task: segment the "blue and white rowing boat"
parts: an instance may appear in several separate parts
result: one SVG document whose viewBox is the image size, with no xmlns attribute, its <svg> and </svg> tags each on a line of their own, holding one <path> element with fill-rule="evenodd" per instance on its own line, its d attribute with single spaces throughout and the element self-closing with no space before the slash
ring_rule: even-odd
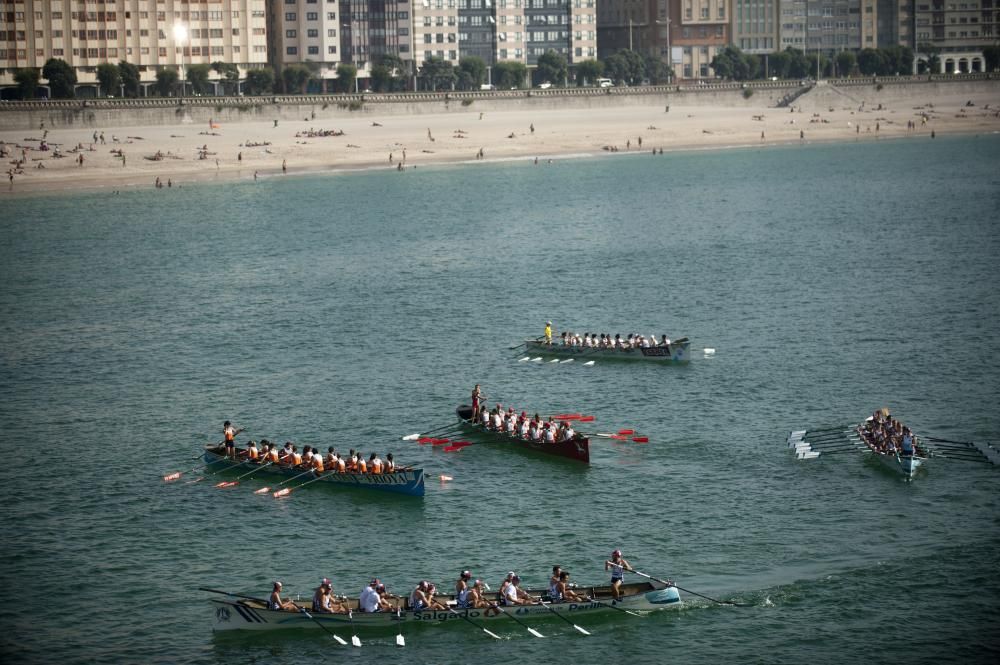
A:
<svg viewBox="0 0 1000 665">
<path fill-rule="evenodd" d="M 425 496 L 424 470 L 407 468 L 393 473 L 374 474 L 370 473 L 338 473 L 330 470 L 320 475 L 313 473 L 302 476 L 302 482 L 316 480 L 316 484 L 325 484 L 340 487 L 367 489 L 413 496 Z M 214 471 L 241 471 L 245 473 L 263 465 L 253 461 L 244 461 L 236 462 L 226 458 L 224 448 L 213 445 L 207 445 L 203 456 L 206 464 Z M 280 466 L 276 464 L 259 469 L 260 475 L 282 476 L 288 478 L 303 474 L 303 469 L 299 467 Z"/>
</svg>

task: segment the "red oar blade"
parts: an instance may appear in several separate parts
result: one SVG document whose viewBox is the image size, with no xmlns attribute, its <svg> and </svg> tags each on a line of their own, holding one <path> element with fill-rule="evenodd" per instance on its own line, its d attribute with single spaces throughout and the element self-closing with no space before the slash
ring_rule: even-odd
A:
<svg viewBox="0 0 1000 665">
<path fill-rule="evenodd" d="M 469 441 L 463 441 L 465 440 L 461 441 L 456 441 L 452 443 L 452 446 L 464 447 L 473 445 L 473 443 Z"/>
<path fill-rule="evenodd" d="M 164 482 L 171 482 L 180 478 L 182 473 L 176 472 L 163 476 Z"/>
<path fill-rule="evenodd" d="M 592 422 L 597 419 L 596 418 L 595 416 L 591 415 L 587 415 L 585 416 L 581 416 L 581 417 L 577 419 L 581 422 Z"/>
<path fill-rule="evenodd" d="M 444 453 L 445 452 L 455 452 L 460 451 L 466 446 L 460 446 L 450 445 L 452 446 L 447 446 L 443 448 Z"/>
<path fill-rule="evenodd" d="M 285 488 L 280 490 L 273 493 L 273 497 L 277 498 L 288 495 L 292 492 L 290 488 Z"/>
<path fill-rule="evenodd" d="M 611 434 L 609 438 L 616 440 L 626 440 L 627 437 L 622 435 L 616 434 L 612 435 Z"/>
<path fill-rule="evenodd" d="M 637 436 L 632 438 L 632 441 L 638 443 L 647 443 L 649 442 L 649 438 L 645 436 Z"/>
<path fill-rule="evenodd" d="M 635 430 L 631 429 L 622 429 L 618 431 L 619 436 L 620 435 L 630 435 L 635 434 Z"/>
<path fill-rule="evenodd" d="M 435 439 L 432 441 L 432 445 L 437 446 L 445 444 L 450 442 L 450 440 L 445 438 L 443 439 Z"/>
<path fill-rule="evenodd" d="M 417 440 L 419 444 L 424 444 L 432 442 L 434 439 L 430 437 L 421 437 Z"/>
<path fill-rule="evenodd" d="M 235 486 L 240 483 L 237 481 L 223 481 L 215 485 L 216 488 L 227 488 Z"/>
<path fill-rule="evenodd" d="M 267 487 L 264 487 L 254 491 L 254 494 L 259 495 L 265 494 L 269 492 L 271 488 Z"/>
</svg>

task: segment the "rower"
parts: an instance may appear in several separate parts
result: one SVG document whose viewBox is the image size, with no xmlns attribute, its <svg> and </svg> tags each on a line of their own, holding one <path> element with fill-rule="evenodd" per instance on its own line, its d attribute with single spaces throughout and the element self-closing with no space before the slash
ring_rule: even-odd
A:
<svg viewBox="0 0 1000 665">
<path fill-rule="evenodd" d="M 359 450 L 356 460 L 356 466 L 355 473 L 366 474 L 368 471 L 367 464 L 364 459 L 363 455 Z"/>
<path fill-rule="evenodd" d="M 567 332 L 564 331 L 561 335 L 561 345 L 566 347 L 569 343 L 567 337 Z"/>
<path fill-rule="evenodd" d="M 286 441 L 286 443 L 280 453 L 280 456 L 283 463 L 288 464 L 290 463 L 291 457 L 293 450 L 293 446 L 290 441 Z"/>
<path fill-rule="evenodd" d="M 332 584 L 329 579 L 323 578 L 320 585 L 315 592 L 312 601 L 312 611 L 318 613 L 334 613 L 335 609 L 338 611 L 343 611 L 338 609 L 339 603 L 335 603 L 333 599 L 333 591 Z"/>
<path fill-rule="evenodd" d="M 378 601 L 378 605 L 379 609 L 376 611 L 390 612 L 396 609 L 389 599 L 397 599 L 398 597 L 387 592 L 384 584 L 380 583 L 375 587 L 375 591 Z"/>
<path fill-rule="evenodd" d="M 488 429 L 489 427 L 491 415 L 487 409 L 482 409 L 480 412 L 479 423 L 483 428 Z"/>
<path fill-rule="evenodd" d="M 334 448 L 331 446 L 329 446 L 325 461 L 327 466 L 328 466 L 332 469 L 336 467 L 337 457 Z"/>
<path fill-rule="evenodd" d="M 409 601 L 410 609 L 414 611 L 421 611 L 429 608 L 428 598 L 426 592 L 430 585 L 428 581 L 421 581 L 413 591 L 410 596 Z"/>
<path fill-rule="evenodd" d="M 530 431 L 529 432 L 530 440 L 536 442 L 540 442 L 542 437 L 541 428 L 541 424 L 536 420 L 531 423 Z"/>
<path fill-rule="evenodd" d="M 274 581 L 272 591 L 269 598 L 268 605 L 268 610 L 298 612 L 299 609 L 292 600 L 282 600 L 280 593 L 283 584 L 279 581 Z"/>
<path fill-rule="evenodd" d="M 549 581 L 549 593 L 550 597 L 555 598 L 557 591 L 557 586 L 559 582 L 559 576 L 562 571 L 561 566 L 555 565 L 552 569 L 552 574 Z"/>
<path fill-rule="evenodd" d="M 267 461 L 272 464 L 279 464 L 279 454 L 273 443 L 267 443 L 266 446 L 266 451 L 264 456 Z"/>
<path fill-rule="evenodd" d="M 310 463 L 314 471 L 319 474 L 323 473 L 325 469 L 323 458 L 318 452 L 314 450 L 311 454 Z"/>
<path fill-rule="evenodd" d="M 554 423 L 550 420 L 551 421 L 544 424 L 544 439 L 546 443 L 555 443 L 556 440 Z"/>
<path fill-rule="evenodd" d="M 570 588 L 569 579 L 570 574 L 566 571 L 561 571 L 559 577 L 559 581 L 557 585 L 557 593 L 553 597 L 552 602 L 578 602 L 586 600 L 586 598 L 577 593 Z"/>
<path fill-rule="evenodd" d="M 387 453 L 386 460 L 384 470 L 385 473 L 395 473 L 396 470 L 393 455 L 392 453 Z"/>
<path fill-rule="evenodd" d="M 504 592 L 502 599 L 505 605 L 523 605 L 534 604 L 532 598 L 524 591 L 520 589 L 520 576 L 514 575 L 511 579 Z"/>
<path fill-rule="evenodd" d="M 376 474 L 381 474 L 383 471 L 383 463 L 376 453 L 373 452 L 370 457 L 368 464 L 371 473 Z"/>
<path fill-rule="evenodd" d="M 435 595 L 437 590 L 435 585 L 429 582 L 426 592 L 427 603 L 429 608 L 435 610 L 444 610 L 449 609 L 447 605 L 435 599 Z"/>
<path fill-rule="evenodd" d="M 297 451 L 297 446 L 293 445 L 291 449 L 290 465 L 296 467 L 302 464 L 302 455 Z"/>
<path fill-rule="evenodd" d="M 914 453 L 914 445 L 912 432 L 908 427 L 904 427 L 902 439 L 902 455 L 908 457 L 912 457 Z"/>
<path fill-rule="evenodd" d="M 576 432 L 568 421 L 565 425 L 563 432 L 563 440 L 568 441 L 572 440 L 576 436 Z"/>
<path fill-rule="evenodd" d="M 235 438 L 239 433 L 243 431 L 243 428 L 234 428 L 228 420 L 224 422 L 223 428 L 224 440 L 227 457 L 235 458 Z"/>
<path fill-rule="evenodd" d="M 611 559 L 605 561 L 605 570 L 611 570 L 612 574 L 611 581 L 611 588 L 612 594 L 615 600 L 620 600 L 621 596 L 620 587 L 623 580 L 623 571 L 627 570 L 631 571 L 632 569 L 629 563 L 622 557 L 622 553 L 620 549 L 615 549 L 611 555 Z"/>
<path fill-rule="evenodd" d="M 512 579 L 516 574 L 514 571 L 510 571 L 501 583 L 499 589 L 498 593 L 501 600 L 504 596 L 507 588 L 510 584 Z"/>
<path fill-rule="evenodd" d="M 456 587 L 455 598 L 459 608 L 468 607 L 468 600 L 469 588 L 468 581 L 472 578 L 472 573 L 468 569 L 461 572 L 460 577 L 456 583 Z"/>
<path fill-rule="evenodd" d="M 483 598 L 482 593 L 483 583 L 481 579 L 476 579 L 473 583 L 468 592 L 467 599 L 465 607 L 470 608 L 485 608 L 493 605 Z"/>
<path fill-rule="evenodd" d="M 260 454 L 255 441 L 251 440 L 248 444 L 246 450 L 241 454 L 245 455 L 247 459 L 255 461 L 259 459 Z"/>
<path fill-rule="evenodd" d="M 359 607 L 363 612 L 372 613 L 381 611 L 379 595 L 376 590 L 380 583 L 377 578 L 373 578 L 369 584 L 364 588 L 359 596 Z"/>
<path fill-rule="evenodd" d="M 545 326 L 544 331 L 545 340 L 547 345 L 551 346 L 552 340 L 552 322 L 548 321 Z"/>
</svg>

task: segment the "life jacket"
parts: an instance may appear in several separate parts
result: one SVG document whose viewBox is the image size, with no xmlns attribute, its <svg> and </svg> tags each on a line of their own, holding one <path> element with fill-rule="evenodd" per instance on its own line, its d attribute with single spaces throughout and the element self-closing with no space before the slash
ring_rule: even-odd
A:
<svg viewBox="0 0 1000 665">
<path fill-rule="evenodd" d="M 367 473 L 367 464 L 363 459 L 359 459 L 357 464 L 356 471 L 358 473 Z"/>
<path fill-rule="evenodd" d="M 372 474 L 381 474 L 383 470 L 383 465 L 380 459 L 376 458 L 373 462 L 372 467 Z"/>
<path fill-rule="evenodd" d="M 296 452 L 292 453 L 292 458 L 293 464 L 297 466 L 298 465 L 302 464 L 302 457 L 300 453 Z"/>
</svg>

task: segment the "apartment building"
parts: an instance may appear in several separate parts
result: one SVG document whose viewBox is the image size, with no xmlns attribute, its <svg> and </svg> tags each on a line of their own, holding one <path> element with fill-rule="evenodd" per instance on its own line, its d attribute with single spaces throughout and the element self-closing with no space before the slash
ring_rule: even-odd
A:
<svg viewBox="0 0 1000 665">
<path fill-rule="evenodd" d="M 0 5 L 0 82 L 0 87 L 14 86 L 13 73 L 18 68 L 41 68 L 49 58 L 60 58 L 74 68 L 78 78 L 77 95 L 94 97 L 98 94 L 96 69 L 99 64 L 127 61 L 139 67 L 143 94 L 154 84 L 157 70 L 166 66 L 182 71 L 191 64 L 210 64 L 219 61 L 238 65 L 242 76 L 249 69 L 267 65 L 265 0 L 89 0 L 85 3 L 78 0 L 1 0 Z"/>
<path fill-rule="evenodd" d="M 753 54 L 767 54 L 778 50 L 779 43 L 778 20 L 779 0 L 732 0 L 733 7 L 732 14 L 732 44 L 745 52 Z"/>
<path fill-rule="evenodd" d="M 820 51 L 827 55 L 832 55 L 839 51 L 878 47 L 877 30 L 878 0 L 782 0 L 779 34 L 781 50 L 792 47 L 808 52 Z"/>
<path fill-rule="evenodd" d="M 917 67 L 922 60 L 926 64 L 928 57 L 921 47 L 924 43 L 939 49 L 939 69 L 936 73 L 964 73 L 985 71 L 985 63 L 982 53 L 983 47 L 996 43 L 1000 35 L 1000 0 L 916 0 L 913 13 L 914 21 L 914 39 L 911 45 L 917 54 Z"/>
<path fill-rule="evenodd" d="M 711 63 L 716 54 L 731 43 L 731 10 L 732 0 L 670 0 L 671 32 L 671 40 L 676 54 L 676 48 L 680 49 L 680 58 L 673 58 L 673 69 L 680 79 L 701 79 L 714 77 L 714 72 L 711 68 Z"/>
</svg>

